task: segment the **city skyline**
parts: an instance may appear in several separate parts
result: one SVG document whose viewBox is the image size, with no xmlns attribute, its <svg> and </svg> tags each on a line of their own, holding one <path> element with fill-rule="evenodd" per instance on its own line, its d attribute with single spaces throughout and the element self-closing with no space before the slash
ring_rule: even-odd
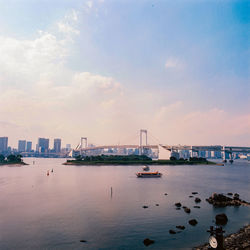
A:
<svg viewBox="0 0 250 250">
<path fill-rule="evenodd" d="M 13 150 L 14 149 L 18 151 L 16 152 L 24 152 L 39 151 L 40 146 L 41 147 L 40 151 L 44 153 L 44 149 L 49 150 L 55 150 L 55 154 L 61 151 L 62 148 L 67 149 L 71 148 L 71 144 L 65 143 L 65 148 L 64 146 L 63 148 L 61 142 L 63 141 L 59 138 L 54 138 L 51 140 L 48 138 L 44 138 L 38 137 L 37 139 L 37 143 L 32 144 L 34 143 L 33 142 L 25 139 L 18 139 L 16 145 L 10 145 L 8 142 L 10 137 L 6 136 L 4 137 L 0 137 L 0 152 L 2 151 L 6 151 L 9 147 Z"/>
<path fill-rule="evenodd" d="M 189 145 L 230 145 L 249 146 L 250 138 L 250 116 L 249 51 L 248 38 L 249 22 L 247 1 L 186 1 L 181 3 L 169 1 L 142 2 L 118 1 L 54 1 L 50 3 L 43 1 L 32 2 L 25 0 L 7 2 L 0 0 L 0 137 L 9 136 L 9 145 L 17 145 L 17 141 L 23 139 L 36 142 L 38 137 L 53 139 L 58 138 L 73 146 L 78 144 L 81 136 L 87 136 L 92 143 L 105 144 L 130 143 L 130 135 L 137 134 L 140 128 L 145 128 L 163 143 Z"/>
</svg>

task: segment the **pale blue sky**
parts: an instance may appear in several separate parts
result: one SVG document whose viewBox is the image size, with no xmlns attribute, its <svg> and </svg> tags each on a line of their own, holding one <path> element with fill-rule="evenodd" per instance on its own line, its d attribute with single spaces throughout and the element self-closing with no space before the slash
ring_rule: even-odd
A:
<svg viewBox="0 0 250 250">
<path fill-rule="evenodd" d="M 130 113 L 140 116 L 134 125 L 130 124 L 129 129 L 134 130 L 141 127 L 147 127 L 159 137 L 168 123 L 173 122 L 169 130 L 175 128 L 174 124 L 180 122 L 180 117 L 191 114 L 200 114 L 194 120 L 203 118 L 199 116 L 203 113 L 207 117 L 211 117 L 211 122 L 221 112 L 223 113 L 221 123 L 225 122 L 229 126 L 241 121 L 246 124 L 231 135 L 229 131 L 223 136 L 219 135 L 224 129 L 223 125 L 218 131 L 219 140 L 215 139 L 214 143 L 247 144 L 250 140 L 250 127 L 249 38 L 249 21 L 250 6 L 249 1 L 201 1 L 197 0 L 169 1 L 120 1 L 71 1 L 67 0 L 53 1 L 24 0 L 8 1 L 0 0 L 0 37 L 15 39 L 15 42 L 30 41 L 22 51 L 26 49 L 39 37 L 38 30 L 53 35 L 56 40 L 54 46 L 60 46 L 61 50 L 67 49 L 66 55 L 63 60 L 63 72 L 66 72 L 64 78 L 52 73 L 49 69 L 45 69 L 35 75 L 46 74 L 46 81 L 55 86 L 71 86 L 74 75 L 83 72 L 88 72 L 93 75 L 111 78 L 121 86 L 123 102 L 116 102 L 115 106 L 120 108 L 131 121 Z M 6 82 L 0 80 L 0 88 L 6 89 L 6 83 L 11 89 L 20 90 L 25 86 L 29 88 L 36 88 L 37 82 L 42 83 L 41 77 L 28 77 L 28 67 L 17 74 L 18 82 L 11 77 L 7 77 L 13 69 L 2 72 L 5 76 Z M 120 122 L 119 110 L 106 111 L 110 120 L 108 124 L 94 128 L 101 130 L 107 126 L 107 130 L 117 128 L 115 134 L 117 138 L 124 132 L 118 129 Z M 176 133 L 182 135 L 171 138 L 171 143 L 189 143 L 191 136 L 183 139 L 188 132 L 188 128 L 179 128 Z M 162 116 L 158 124 L 151 124 L 152 117 L 176 105 L 178 109 Z M 217 136 L 215 130 L 200 139 L 195 140 L 191 143 L 213 143 L 209 138 Z M 79 132 L 76 127 L 68 125 L 71 129 L 77 132 L 73 135 L 68 135 L 67 140 L 71 137 L 77 138 Z M 58 32 L 58 22 L 65 24 L 63 33 Z M 33 137 L 41 131 L 34 125 L 32 129 Z M 107 99 L 105 95 L 105 102 L 116 99 L 117 93 Z M 204 125 L 198 122 L 197 129 L 204 132 Z M 17 126 L 21 127 L 26 125 L 21 121 L 16 121 Z M 24 70 L 28 80 L 21 82 Z M 215 117 L 209 113 L 216 109 Z M 168 139 L 171 135 L 165 135 L 164 140 Z M 92 100 L 101 97 L 93 95 Z M 88 131 L 90 135 L 94 134 L 94 130 Z M 95 118 L 88 123 L 96 123 Z M 17 50 L 13 44 L 12 52 Z M 52 70 L 60 72 L 62 68 Z M 45 132 L 53 131 L 47 128 Z M 48 109 L 55 108 L 48 105 Z M 69 31 L 68 26 L 74 29 Z M 35 58 L 31 55 L 31 61 Z"/>
</svg>

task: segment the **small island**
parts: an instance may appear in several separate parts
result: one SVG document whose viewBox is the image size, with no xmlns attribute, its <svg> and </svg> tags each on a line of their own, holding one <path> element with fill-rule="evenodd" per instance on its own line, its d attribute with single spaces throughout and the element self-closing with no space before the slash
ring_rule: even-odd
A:
<svg viewBox="0 0 250 250">
<path fill-rule="evenodd" d="M 0 166 L 5 165 L 28 165 L 28 164 L 23 162 L 22 157 L 23 156 L 19 154 L 17 155 L 13 155 L 15 154 L 8 155 L 6 158 L 4 155 L 0 154 Z"/>
<path fill-rule="evenodd" d="M 191 157 L 188 159 L 182 159 L 184 158 L 176 159 L 175 157 L 171 157 L 170 160 L 153 160 L 149 157 L 145 155 L 100 155 L 96 156 L 76 156 L 74 160 L 68 160 L 64 163 L 62 164 L 67 165 L 187 165 L 208 164 L 217 164 L 209 161 L 208 162 L 206 158 L 199 158 Z"/>
</svg>

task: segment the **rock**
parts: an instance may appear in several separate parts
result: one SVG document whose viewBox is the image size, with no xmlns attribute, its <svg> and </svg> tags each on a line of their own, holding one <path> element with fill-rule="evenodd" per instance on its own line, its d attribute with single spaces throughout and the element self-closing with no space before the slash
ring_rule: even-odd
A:
<svg viewBox="0 0 250 250">
<path fill-rule="evenodd" d="M 145 246 L 148 246 L 154 243 L 155 241 L 148 238 L 146 238 L 146 240 L 145 238 L 143 242 Z"/>
<path fill-rule="evenodd" d="M 240 206 L 241 204 L 239 200 L 233 200 L 230 205 L 235 206 Z"/>
<path fill-rule="evenodd" d="M 233 250 L 237 250 L 235 249 L 241 250 L 246 249 L 244 250 L 250 249 L 250 225 L 248 225 L 246 226 L 237 232 L 224 237 L 224 248 L 222 249 Z M 208 245 L 207 243 L 203 245 L 198 247 L 193 248 L 194 250 L 198 250 L 198 249 L 202 250 L 206 250 L 210 249 L 209 244 Z"/>
<path fill-rule="evenodd" d="M 188 208 L 186 206 L 182 206 L 183 209 Z"/>
<path fill-rule="evenodd" d="M 232 196 L 234 194 L 230 192 L 228 193 L 227 194 L 227 195 Z"/>
<path fill-rule="evenodd" d="M 228 220 L 227 216 L 225 216 L 227 215 L 223 213 L 221 214 L 217 214 L 215 217 L 217 226 L 218 225 L 223 225 L 227 224 Z"/>
<path fill-rule="evenodd" d="M 166 192 L 164 195 L 168 195 Z"/>
<path fill-rule="evenodd" d="M 80 242 L 84 243 L 88 242 L 85 240 L 80 240 Z"/>
<path fill-rule="evenodd" d="M 184 210 L 186 213 L 190 213 L 191 211 L 191 209 L 186 207 Z"/>
<path fill-rule="evenodd" d="M 233 200 L 231 198 L 226 196 L 222 194 L 219 194 L 213 199 L 219 202 L 224 202 Z"/>
<path fill-rule="evenodd" d="M 195 196 L 191 195 L 190 194 L 189 198 L 193 198 Z"/>
<path fill-rule="evenodd" d="M 228 197 L 222 194 L 213 193 L 212 196 L 205 200 L 214 206 L 218 207 L 235 206 L 246 205 L 250 205 L 248 202 L 244 201 L 239 198 L 240 196 L 239 194 L 235 193 L 232 198 L 230 197 Z M 227 194 L 231 194 L 233 193 L 229 193 Z"/>
<path fill-rule="evenodd" d="M 143 207 L 145 209 L 149 207 L 145 205 L 141 207 Z"/>
<path fill-rule="evenodd" d="M 182 206 L 181 203 L 177 202 L 179 203 L 175 203 L 176 208 L 177 207 L 181 207 Z"/>
<path fill-rule="evenodd" d="M 239 194 L 235 193 L 233 196 L 234 201 L 235 200 L 239 200 Z"/>
<path fill-rule="evenodd" d="M 170 231 L 169 229 L 169 233 L 172 234 L 176 234 L 176 232 L 175 231 L 171 229 Z"/>
<path fill-rule="evenodd" d="M 193 226 L 194 226 L 198 223 L 196 219 L 191 219 L 190 221 L 189 219 L 189 224 Z"/>
<path fill-rule="evenodd" d="M 159 206 L 159 204 L 156 204 L 156 206 Z"/>
<path fill-rule="evenodd" d="M 194 206 L 194 208 L 200 208 L 200 206 Z"/>
<path fill-rule="evenodd" d="M 197 197 L 195 199 L 196 204 L 197 203 L 201 202 L 201 199 Z"/>
<path fill-rule="evenodd" d="M 192 192 L 193 195 L 198 194 L 198 192 Z"/>
<path fill-rule="evenodd" d="M 180 226 L 176 226 L 176 228 L 183 230 L 185 229 L 185 226 L 178 225 Z"/>
<path fill-rule="evenodd" d="M 176 210 L 180 210 L 182 208 L 178 207 L 177 206 Z"/>
</svg>

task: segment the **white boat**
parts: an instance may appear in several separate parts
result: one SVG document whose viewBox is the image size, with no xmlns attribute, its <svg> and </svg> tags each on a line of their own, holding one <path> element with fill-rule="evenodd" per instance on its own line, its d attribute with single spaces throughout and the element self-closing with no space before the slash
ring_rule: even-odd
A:
<svg viewBox="0 0 250 250">
<path fill-rule="evenodd" d="M 160 177 L 163 175 L 157 171 L 158 172 L 140 172 L 136 173 L 137 177 L 140 178 L 151 178 Z"/>
</svg>

